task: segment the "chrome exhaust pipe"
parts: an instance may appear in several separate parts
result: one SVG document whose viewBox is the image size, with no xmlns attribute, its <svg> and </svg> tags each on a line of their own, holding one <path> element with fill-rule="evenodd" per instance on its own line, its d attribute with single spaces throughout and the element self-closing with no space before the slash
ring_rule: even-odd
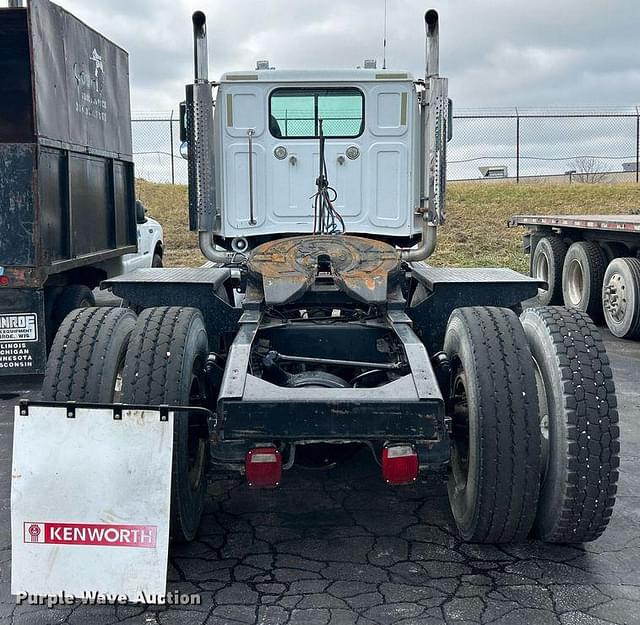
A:
<svg viewBox="0 0 640 625">
<path fill-rule="evenodd" d="M 207 36 L 206 15 L 201 11 L 197 11 L 192 15 L 194 47 L 194 59 L 195 83 L 208 82 L 208 45 Z"/>
<path fill-rule="evenodd" d="M 431 9 L 425 13 L 425 29 L 426 33 L 425 50 L 425 89 L 421 112 L 423 143 L 421 198 L 421 209 L 423 217 L 422 239 L 419 245 L 412 249 L 400 249 L 400 259 L 409 262 L 418 262 L 426 259 L 433 254 L 437 246 L 437 221 L 434 217 L 434 211 L 433 172 L 431 162 L 431 156 L 434 138 L 431 130 L 432 118 L 431 104 L 435 96 L 433 86 L 433 79 L 437 79 L 439 74 L 439 18 L 437 10 Z"/>
<path fill-rule="evenodd" d="M 434 77 L 438 77 L 439 73 L 439 20 L 438 11 L 431 9 L 425 13 L 426 41 L 426 78 Z"/>
<path fill-rule="evenodd" d="M 242 264 L 247 260 L 247 256 L 243 252 L 227 251 L 216 248 L 213 239 L 212 233 L 207 231 L 199 231 L 199 247 L 202 253 L 207 259 L 216 264 L 230 265 L 235 264 Z"/>
<path fill-rule="evenodd" d="M 437 245 L 437 226 L 430 223 L 426 219 L 423 221 L 422 234 L 422 238 L 420 244 L 414 248 L 400 249 L 400 259 L 406 262 L 417 262 L 425 260 L 435 252 Z"/>
<path fill-rule="evenodd" d="M 197 11 L 192 15 L 194 48 L 194 84 L 187 86 L 187 124 L 188 146 L 189 211 L 191 228 L 199 231 L 199 246 L 202 253 L 206 258 L 214 263 L 221 264 L 233 263 L 238 254 L 217 249 L 213 240 L 213 233 L 216 221 L 219 217 L 216 207 L 216 195 L 215 180 L 213 100 L 212 85 L 209 81 L 208 45 L 206 15 L 201 11 Z"/>
</svg>

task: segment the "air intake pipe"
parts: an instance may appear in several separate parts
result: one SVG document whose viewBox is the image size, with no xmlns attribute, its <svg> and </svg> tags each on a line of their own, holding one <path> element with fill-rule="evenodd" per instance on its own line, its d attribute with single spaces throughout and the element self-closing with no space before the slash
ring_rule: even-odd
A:
<svg viewBox="0 0 640 625">
<path fill-rule="evenodd" d="M 237 254 L 217 249 L 213 241 L 213 233 L 216 222 L 219 217 L 216 207 L 215 168 L 214 155 L 215 154 L 212 85 L 209 81 L 207 27 L 205 14 L 199 10 L 192 15 L 194 48 L 194 83 L 187 86 L 187 130 L 188 152 L 189 206 L 190 229 L 198 231 L 199 245 L 202 253 L 209 260 L 215 263 L 229 264 L 236 261 Z"/>
</svg>

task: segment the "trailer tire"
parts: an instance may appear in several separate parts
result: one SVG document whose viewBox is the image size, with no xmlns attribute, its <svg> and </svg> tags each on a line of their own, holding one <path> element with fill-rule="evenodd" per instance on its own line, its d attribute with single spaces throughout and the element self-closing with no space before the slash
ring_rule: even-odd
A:
<svg viewBox="0 0 640 625">
<path fill-rule="evenodd" d="M 143 310 L 132 334 L 124 368 L 122 402 L 155 406 L 163 404 L 188 406 L 203 403 L 205 390 L 204 369 L 209 352 L 206 330 L 201 312 L 192 308 L 160 307 Z M 170 535 L 173 540 L 181 542 L 190 541 L 195 538 L 203 511 L 207 485 L 206 472 L 208 460 L 208 425 L 203 416 L 185 411 L 175 413 L 172 473 Z"/>
<path fill-rule="evenodd" d="M 443 347 L 452 365 L 450 400 L 452 427 L 451 471 L 448 489 L 452 512 L 461 537 L 467 542 L 500 543 L 524 540 L 530 532 L 537 508 L 541 451 L 536 384 L 531 364 L 531 355 L 518 317 L 511 310 L 500 308 L 473 307 L 454 310 L 449 320 Z"/>
<path fill-rule="evenodd" d="M 617 488 L 619 460 L 619 432 L 616 394 L 608 358 L 598 330 L 584 312 L 558 307 L 546 307 L 526 310 L 521 319 L 534 361 L 539 394 L 541 429 L 543 433 L 543 461 L 541 471 L 542 484 L 538 509 L 533 532 L 536 537 L 550 543 L 578 543 L 596 540 L 605 529 L 611 516 Z"/>
<path fill-rule="evenodd" d="M 604 252 L 597 243 L 590 241 L 579 241 L 571 245 L 565 258 L 562 276 L 562 288 L 565 307 L 574 308 L 586 313 L 595 321 L 602 321 L 602 287 L 606 265 L 606 260 Z"/>
<path fill-rule="evenodd" d="M 63 288 L 54 303 L 53 313 L 55 322 L 59 326 L 70 313 L 77 309 L 95 307 L 96 303 L 93 293 L 86 285 L 70 285 Z"/>
<path fill-rule="evenodd" d="M 122 374 L 129 339 L 136 322 L 136 315 L 128 309 L 103 307 L 78 309 L 66 317 L 55 336 L 46 366 L 42 390 L 42 398 L 46 401 L 70 401 L 104 403 L 110 403 L 114 401 L 118 383 L 118 376 Z"/>
<path fill-rule="evenodd" d="M 605 273 L 603 284 L 603 304 L 605 320 L 610 331 L 615 337 L 630 339 L 640 339 L 640 259 L 634 258 L 617 258 L 610 263 Z"/>
<path fill-rule="evenodd" d="M 532 259 L 532 276 L 548 283 L 548 289 L 539 289 L 537 300 L 540 305 L 561 304 L 563 299 L 562 290 L 562 277 L 564 261 L 567 253 L 567 246 L 561 238 L 556 236 L 550 236 L 541 238 L 536 246 Z"/>
</svg>

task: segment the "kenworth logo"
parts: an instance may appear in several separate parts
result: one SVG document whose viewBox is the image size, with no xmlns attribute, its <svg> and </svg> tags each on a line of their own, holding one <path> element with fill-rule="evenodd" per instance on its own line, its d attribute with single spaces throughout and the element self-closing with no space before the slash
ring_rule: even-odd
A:
<svg viewBox="0 0 640 625">
<path fill-rule="evenodd" d="M 65 545 L 105 546 L 120 547 L 155 548 L 157 540 L 157 526 L 134 525 L 96 524 L 25 522 L 23 534 L 24 543 L 30 543 Z"/>
</svg>

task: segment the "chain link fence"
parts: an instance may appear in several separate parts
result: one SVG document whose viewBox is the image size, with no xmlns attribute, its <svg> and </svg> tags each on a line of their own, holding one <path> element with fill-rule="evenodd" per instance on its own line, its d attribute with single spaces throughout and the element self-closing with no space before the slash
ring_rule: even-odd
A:
<svg viewBox="0 0 640 625">
<path fill-rule="evenodd" d="M 594 183 L 639 182 L 640 146 L 640 110 L 635 108 L 614 110 L 608 109 L 574 110 L 552 109 L 519 109 L 484 111 L 457 111 L 454 120 L 454 137 L 448 149 L 448 179 L 453 180 L 507 180 L 527 182 L 565 183 L 576 182 Z"/>
<path fill-rule="evenodd" d="M 155 182 L 177 184 L 187 184 L 187 161 L 180 156 L 180 127 L 178 111 L 171 111 L 167 113 L 149 112 L 135 112 L 132 116 L 132 129 L 133 149 L 136 177 Z"/>
<path fill-rule="evenodd" d="M 448 149 L 448 180 L 467 180 L 559 183 L 583 182 L 592 183 L 640 182 L 640 112 L 639 108 L 623 109 L 513 109 L 497 110 L 457 110 L 454 116 L 454 135 Z M 176 111 L 167 113 L 133 113 L 133 143 L 137 177 L 156 182 L 187 184 L 187 164 L 180 154 L 179 117 Z"/>
</svg>

